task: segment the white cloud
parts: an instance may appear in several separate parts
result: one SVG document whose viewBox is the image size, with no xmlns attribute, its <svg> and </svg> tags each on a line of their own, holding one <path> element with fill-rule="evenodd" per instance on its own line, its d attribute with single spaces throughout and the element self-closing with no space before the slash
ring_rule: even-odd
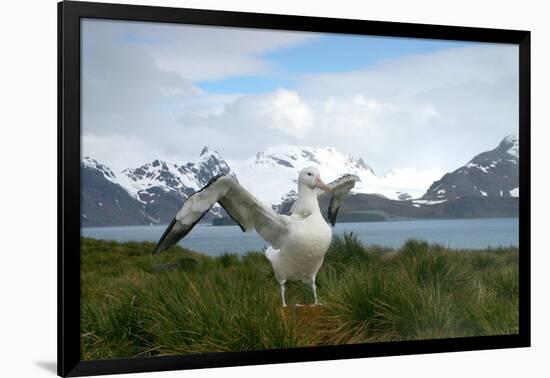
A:
<svg viewBox="0 0 550 378">
<path fill-rule="evenodd" d="M 236 29 L 94 20 L 84 20 L 82 24 L 82 110 L 83 154 L 93 156 L 117 168 L 143 163 L 151 158 L 181 160 L 199 152 L 202 145 L 208 144 L 221 147 L 220 142 L 231 138 L 224 134 L 227 129 L 184 127 L 175 120 L 186 115 L 195 119 L 213 116 L 224 111 L 225 106 L 241 96 L 237 94 L 225 95 L 206 94 L 193 84 L 193 80 L 210 80 L 234 75 L 265 73 L 271 69 L 270 65 L 259 57 L 262 53 L 309 40 L 313 36 L 297 33 L 278 33 L 270 31 Z M 272 98 L 267 96 L 257 104 L 264 108 L 258 115 L 271 126 L 298 135 L 308 127 L 308 110 L 292 95 L 281 93 Z"/>
<path fill-rule="evenodd" d="M 227 105 L 223 113 L 217 116 L 219 122 L 224 122 L 228 119 L 236 120 L 238 124 L 235 126 L 244 127 L 244 131 L 248 128 L 267 128 L 277 130 L 285 134 L 298 139 L 303 140 L 308 133 L 314 126 L 314 115 L 312 110 L 301 100 L 299 95 L 294 91 L 279 89 L 273 92 L 262 95 L 252 96 L 244 96 Z"/>
<path fill-rule="evenodd" d="M 238 149 L 228 144 L 219 144 L 226 155 L 241 157 L 253 154 L 275 143 L 293 143 L 334 146 L 342 151 L 362 157 L 378 171 L 383 172 L 396 167 L 433 168 L 451 170 L 465 163 L 479 152 L 493 148 L 506 135 L 517 131 L 517 49 L 513 46 L 481 44 L 390 61 L 368 69 L 349 72 L 306 76 L 293 91 L 285 90 L 258 96 L 243 96 L 230 99 L 222 109 L 209 117 L 200 117 L 200 123 L 188 111 L 182 119 L 182 125 L 195 125 L 220 130 L 231 141 L 237 132 L 241 137 Z M 217 143 L 216 140 L 203 139 L 204 143 Z M 284 133 L 272 133 L 273 129 Z"/>
<path fill-rule="evenodd" d="M 374 93 L 378 98 L 392 100 L 414 96 L 436 88 L 446 88 L 469 82 L 493 82 L 512 73 L 516 73 L 518 65 L 517 58 L 517 45 L 491 44 L 484 44 L 480 43 L 465 47 L 451 48 L 429 53 L 413 55 L 390 60 L 365 69 L 346 72 L 319 74 L 305 76 L 301 88 L 304 94 L 315 97 L 320 93 L 330 93 L 334 95 L 339 95 L 361 93 Z"/>
<path fill-rule="evenodd" d="M 431 168 L 450 170 L 466 162 L 475 154 L 494 147 L 505 134 L 517 132 L 517 103 L 518 99 L 517 48 L 511 45 L 479 44 L 390 60 L 362 70 L 302 76 L 296 86 L 259 95 L 213 94 L 202 91 L 192 83 L 198 80 L 211 80 L 239 75 L 266 74 L 276 69 L 261 55 L 279 48 L 309 42 L 316 34 L 220 28 L 212 28 L 136 23 L 131 35 L 127 34 L 127 22 L 84 22 L 83 57 L 83 117 L 84 151 L 109 164 L 132 166 L 156 157 L 180 162 L 199 153 L 203 145 L 210 145 L 229 159 L 244 158 L 275 144 L 329 145 L 362 158 L 378 172 L 400 167 Z"/>
<path fill-rule="evenodd" d="M 102 136 L 87 133 L 82 138 L 82 156 L 90 156 L 99 161 L 106 164 L 117 173 L 128 167 L 128 161 L 133 162 L 132 167 L 137 167 L 137 166 L 156 159 L 161 151 L 153 146 L 144 139 L 140 137 L 134 137 L 130 135 L 120 136 L 122 135 Z"/>
<path fill-rule="evenodd" d="M 276 31 L 270 30 L 156 23 L 102 20 L 83 20 L 83 35 L 100 43 L 116 43 L 120 45 L 132 46 L 153 58 L 157 67 L 164 71 L 177 73 L 189 81 L 214 80 L 233 76 L 268 73 L 273 67 L 260 55 L 282 48 L 298 45 L 317 38 L 318 34 L 310 33 Z"/>
<path fill-rule="evenodd" d="M 303 99 L 313 106 L 318 121 L 315 135 L 322 136 L 315 142 L 320 143 L 328 139 L 330 144 L 362 157 L 378 170 L 384 171 L 396 167 L 439 168 L 451 170 L 465 163 L 479 152 L 493 148 L 505 135 L 516 132 L 518 128 L 518 104 L 517 47 L 512 45 L 475 44 L 471 46 L 456 48 L 389 61 L 367 69 L 348 72 L 306 76 L 297 89 Z"/>
</svg>

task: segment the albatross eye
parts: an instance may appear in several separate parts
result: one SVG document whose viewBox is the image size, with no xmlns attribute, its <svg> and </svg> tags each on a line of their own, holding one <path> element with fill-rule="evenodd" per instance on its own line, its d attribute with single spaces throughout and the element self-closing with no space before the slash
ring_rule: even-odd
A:
<svg viewBox="0 0 550 378">
<path fill-rule="evenodd" d="M 311 175 L 313 174 L 308 172 L 307 175 L 309 176 L 313 176 Z"/>
</svg>

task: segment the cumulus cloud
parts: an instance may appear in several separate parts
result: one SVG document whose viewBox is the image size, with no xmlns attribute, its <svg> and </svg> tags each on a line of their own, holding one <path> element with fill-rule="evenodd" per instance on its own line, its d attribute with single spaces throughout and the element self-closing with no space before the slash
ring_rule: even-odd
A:
<svg viewBox="0 0 550 378">
<path fill-rule="evenodd" d="M 235 132 L 247 135 L 258 132 L 263 133 L 268 129 L 276 130 L 285 135 L 303 140 L 314 125 L 314 113 L 307 104 L 303 102 L 297 92 L 284 89 L 279 89 L 275 91 L 260 95 L 249 95 L 238 97 L 234 101 L 227 103 L 221 112 L 214 112 L 209 115 L 195 114 L 180 117 L 180 122 L 185 126 L 198 127 L 196 126 L 230 129 Z"/>
<path fill-rule="evenodd" d="M 360 154 L 375 167 L 386 170 L 396 167 L 440 168 L 450 170 L 462 165 L 479 152 L 494 148 L 503 137 L 518 130 L 518 82 L 517 47 L 512 45 L 475 44 L 471 46 L 456 48 L 392 60 L 367 69 L 341 73 L 311 75 L 304 78 L 298 90 L 301 96 L 311 103 L 316 103 L 316 114 L 319 121 L 317 135 L 325 135 L 337 145 L 346 145 L 351 153 Z M 357 143 L 349 143 L 351 136 Z"/>
<path fill-rule="evenodd" d="M 249 122 L 254 127 L 265 127 L 278 130 L 290 136 L 303 140 L 314 125 L 314 116 L 313 112 L 300 98 L 298 94 L 294 91 L 280 89 L 274 92 L 255 97 L 242 97 L 227 107 L 228 111 L 237 113 L 240 118 Z"/>
<path fill-rule="evenodd" d="M 83 20 L 82 25 L 82 105 L 83 155 L 92 155 L 118 168 L 144 162 L 155 152 L 159 158 L 181 160 L 200 152 L 200 145 L 210 144 L 220 146 L 222 140 L 229 139 L 224 133 L 227 129 L 217 130 L 205 128 L 199 130 L 191 125 L 183 125 L 175 120 L 188 115 L 192 118 L 208 117 L 222 112 L 226 105 L 239 98 L 239 94 L 215 95 L 205 93 L 193 83 L 197 80 L 211 80 L 243 74 L 256 74 L 269 72 L 272 68 L 268 62 L 260 58 L 260 54 L 312 40 L 312 35 L 269 31 L 145 23 L 121 21 Z M 269 121 L 270 126 L 281 128 L 298 135 L 307 124 L 307 110 L 292 101 L 297 99 L 282 94 L 271 100 L 268 95 L 263 101 L 263 115 L 260 111 L 257 116 Z M 271 104 L 284 110 L 285 114 L 280 117 L 268 108 Z"/>
<path fill-rule="evenodd" d="M 479 152 L 494 148 L 505 135 L 517 132 L 518 83 L 517 74 L 517 49 L 513 46 L 479 44 L 389 61 L 367 69 L 348 72 L 304 76 L 295 88 L 257 96 L 244 96 L 233 98 L 214 114 L 209 117 L 201 117 L 199 123 L 188 110 L 181 120 L 181 126 L 198 125 L 226 131 L 230 141 L 235 133 L 242 137 L 238 150 L 230 145 L 221 147 L 230 156 L 244 157 L 264 149 L 275 142 L 333 146 L 344 152 L 362 157 L 378 171 L 383 172 L 396 167 L 434 168 L 452 170 L 465 163 Z M 294 109 L 304 109 L 306 122 L 299 122 L 293 117 Z M 293 106 L 274 106 L 280 97 L 280 103 Z"/>
<path fill-rule="evenodd" d="M 477 44 L 383 61 L 376 65 L 353 71 L 302 75 L 295 86 L 257 95 L 244 95 L 239 93 L 211 94 L 196 86 L 195 82 L 244 75 L 268 74 L 278 69 L 263 55 L 268 52 L 314 40 L 318 34 L 149 24 L 108 21 L 84 21 L 82 50 L 83 150 L 117 169 L 135 165 L 157 157 L 181 162 L 198 154 L 203 145 L 210 145 L 229 159 L 241 159 L 279 143 L 333 146 L 342 151 L 363 158 L 379 172 L 406 167 L 452 170 L 481 151 L 493 148 L 505 134 L 517 132 L 518 82 L 517 47 L 510 45 Z"/>
</svg>

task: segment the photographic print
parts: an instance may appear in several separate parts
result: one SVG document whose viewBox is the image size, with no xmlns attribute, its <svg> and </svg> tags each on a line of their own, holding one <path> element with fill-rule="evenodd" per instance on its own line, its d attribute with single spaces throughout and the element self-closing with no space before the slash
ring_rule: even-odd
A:
<svg viewBox="0 0 550 378">
<path fill-rule="evenodd" d="M 519 81 L 519 44 L 377 36 L 84 18 L 80 21 L 80 228 L 80 359 L 94 360 L 270 350 L 294 348 L 519 334 Z"/>
</svg>

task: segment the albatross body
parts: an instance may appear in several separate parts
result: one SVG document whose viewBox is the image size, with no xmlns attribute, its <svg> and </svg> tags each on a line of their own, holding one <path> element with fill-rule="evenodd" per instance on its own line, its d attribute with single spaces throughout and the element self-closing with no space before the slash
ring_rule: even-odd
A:
<svg viewBox="0 0 550 378">
<path fill-rule="evenodd" d="M 284 286 L 287 280 L 294 281 L 301 281 L 312 286 L 315 304 L 319 304 L 317 297 L 315 282 L 317 273 L 321 266 L 326 252 L 329 247 L 332 237 L 332 230 L 323 218 L 318 202 L 316 188 L 331 191 L 320 179 L 318 171 L 314 168 L 306 168 L 300 173 L 298 183 L 298 198 L 293 207 L 289 220 L 289 230 L 286 241 L 280 249 L 268 248 L 265 252 L 266 256 L 270 261 L 274 269 L 275 277 L 280 285 L 282 304 L 286 306 L 284 291 Z M 308 178 L 315 177 L 313 182 Z"/>
<path fill-rule="evenodd" d="M 298 198 L 292 207 L 290 215 L 282 215 L 257 200 L 233 178 L 229 176 L 214 177 L 207 186 L 189 197 L 163 234 L 153 253 L 159 253 L 169 248 L 190 232 L 193 227 L 217 201 L 245 232 L 254 229 L 265 240 L 272 245 L 265 250 L 266 256 L 272 264 L 276 279 L 280 285 L 282 305 L 286 307 L 285 294 L 285 281 L 301 281 L 311 285 L 315 304 L 319 304 L 317 297 L 315 280 L 333 236 L 331 229 L 322 216 L 317 198 L 319 189 L 332 193 L 328 214 L 330 220 L 333 225 L 339 208 L 348 192 L 358 180 L 357 176 L 347 175 L 328 186 L 321 180 L 319 172 L 315 167 L 308 167 L 301 171 L 298 178 Z"/>
</svg>

